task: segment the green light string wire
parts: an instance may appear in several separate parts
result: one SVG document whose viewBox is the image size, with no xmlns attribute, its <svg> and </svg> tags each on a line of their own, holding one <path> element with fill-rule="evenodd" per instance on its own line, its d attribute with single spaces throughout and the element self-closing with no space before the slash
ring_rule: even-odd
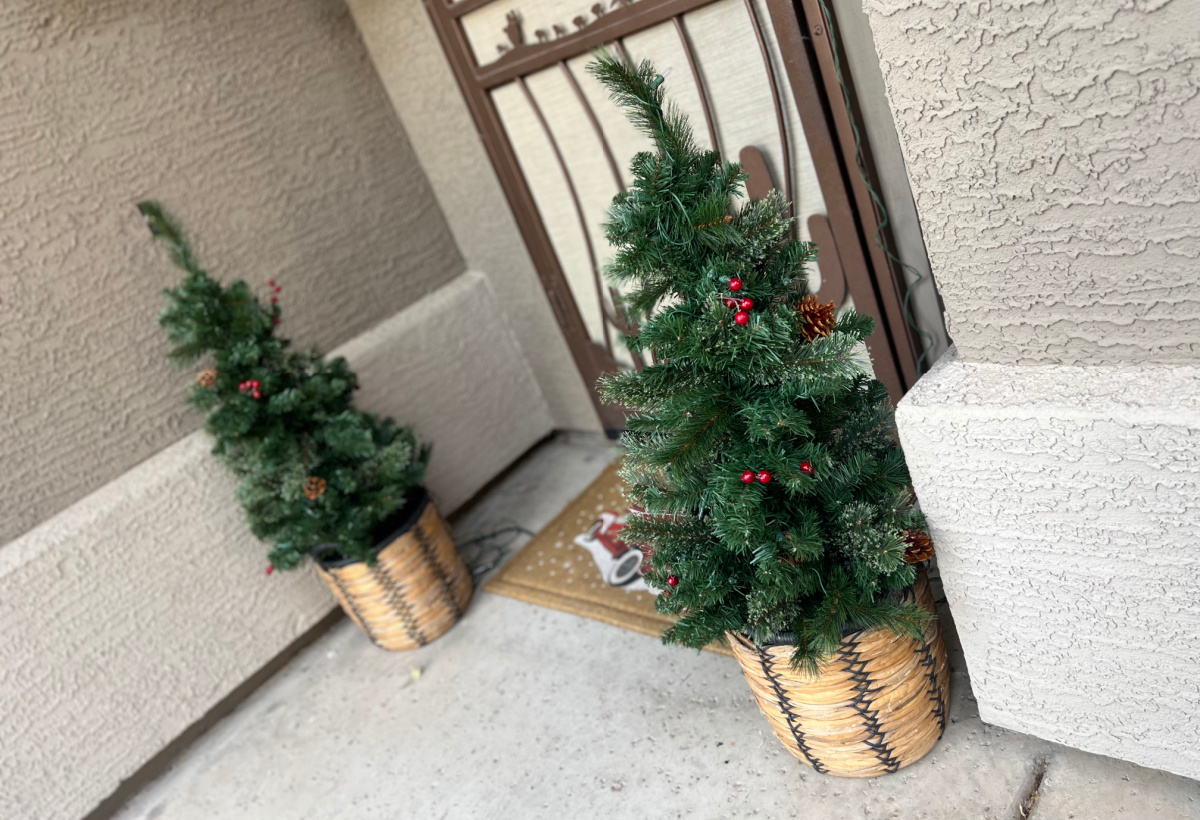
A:
<svg viewBox="0 0 1200 820">
<path fill-rule="evenodd" d="M 855 143 L 855 163 L 861 179 L 882 218 L 874 232 L 874 242 L 893 262 L 915 277 L 907 286 L 902 304 L 902 311 L 907 323 L 922 341 L 923 349 L 917 360 L 918 372 L 925 372 L 924 360 L 930 351 L 934 337 L 916 323 L 910 308 L 910 301 L 913 290 L 925 279 L 925 275 L 913 266 L 906 263 L 894 254 L 883 240 L 882 232 L 889 223 L 889 216 L 880 196 L 871 183 L 868 177 L 862 152 L 862 142 L 860 132 L 852 112 L 849 90 L 843 76 L 839 43 L 834 31 L 831 13 L 824 0 L 818 0 L 832 49 L 836 76 L 843 98 Z"/>
</svg>

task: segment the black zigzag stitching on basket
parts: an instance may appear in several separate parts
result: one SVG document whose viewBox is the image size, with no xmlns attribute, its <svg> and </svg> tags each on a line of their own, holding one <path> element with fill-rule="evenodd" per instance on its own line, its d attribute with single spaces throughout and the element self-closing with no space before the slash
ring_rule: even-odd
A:
<svg viewBox="0 0 1200 820">
<path fill-rule="evenodd" d="M 336 570 L 326 571 L 327 576 L 331 578 L 341 595 L 341 598 L 350 609 L 350 613 L 362 630 L 375 645 L 381 645 L 370 625 L 365 619 L 358 607 L 355 599 L 348 591 Z"/>
<path fill-rule="evenodd" d="M 933 714 L 939 721 L 939 739 L 945 730 L 947 718 L 947 712 L 943 690 L 937 676 L 937 660 L 929 643 L 921 640 L 918 650 L 921 657 L 920 663 L 928 669 L 926 676 L 930 682 L 927 691 L 927 696 L 935 704 Z"/>
<path fill-rule="evenodd" d="M 944 732 L 946 726 L 948 714 L 943 688 L 937 678 L 937 659 L 933 653 L 931 644 L 923 638 L 919 642 L 918 652 L 921 657 L 920 663 L 927 668 L 926 676 L 930 682 L 927 691 L 928 698 L 934 703 L 934 715 L 939 720 L 939 739 Z M 911 595 L 913 602 L 919 602 L 913 586 L 905 591 Z M 933 627 L 934 635 L 939 628 L 936 622 L 936 609 L 933 612 L 935 619 Z M 929 583 L 926 579 L 926 590 Z"/>
<path fill-rule="evenodd" d="M 799 750 L 815 771 L 824 774 L 828 771 L 824 765 L 813 753 L 807 744 L 803 731 L 799 728 L 798 720 L 792 711 L 791 703 L 787 698 L 779 682 L 778 678 L 771 669 L 766 653 L 755 643 L 755 649 L 758 654 L 763 671 L 772 685 L 780 707 L 796 742 Z"/>
<path fill-rule="evenodd" d="M 388 573 L 380 569 L 378 562 L 370 567 L 371 573 L 386 593 L 388 604 L 397 614 L 408 637 L 420 646 L 426 645 L 428 641 L 423 634 L 405 597 L 403 586 Z"/>
<path fill-rule="evenodd" d="M 418 521 L 412 531 L 416 541 L 430 567 L 437 577 L 441 586 L 442 596 L 447 606 L 460 617 L 463 613 L 459 605 L 450 581 L 441 565 L 437 560 L 429 541 L 422 522 Z"/>
<path fill-rule="evenodd" d="M 846 640 L 839 646 L 838 654 L 854 682 L 855 696 L 850 703 L 862 718 L 870 737 L 864 743 L 873 750 L 876 756 L 888 772 L 898 771 L 902 761 L 893 755 L 893 751 L 887 742 L 878 720 L 878 713 L 871 708 L 872 696 L 879 690 L 871 689 L 872 680 L 866 670 L 866 661 L 862 660 L 856 644 L 851 640 Z"/>
</svg>

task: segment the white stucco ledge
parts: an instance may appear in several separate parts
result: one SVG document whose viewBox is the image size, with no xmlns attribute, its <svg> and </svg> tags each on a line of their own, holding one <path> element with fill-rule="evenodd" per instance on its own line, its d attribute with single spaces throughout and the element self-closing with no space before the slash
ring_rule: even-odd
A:
<svg viewBox="0 0 1200 820">
<path fill-rule="evenodd" d="M 174 444 L 0 550 L 0 818 L 81 818 L 161 749 L 335 607 L 332 597 L 310 569 L 265 576 L 266 547 L 247 532 L 234 497 L 234 479 L 210 456 L 211 440 L 199 432 Z M 347 355 L 361 379 L 360 407 L 394 416 L 434 443 L 434 459 L 427 477 L 432 494 L 447 512 L 464 502 L 553 427 L 549 410 L 483 275 L 468 272 L 334 352 Z"/>
<path fill-rule="evenodd" d="M 896 421 L 921 505 L 929 519 L 948 600 L 960 634 L 980 714 L 985 721 L 1093 752 L 1200 779 L 1200 367 L 1163 365 L 1095 367 L 1033 366 L 963 363 L 951 349 L 899 404 Z"/>
<path fill-rule="evenodd" d="M 425 478 L 431 494 L 444 512 L 453 511 L 555 427 L 549 406 L 498 302 L 487 275 L 468 271 L 399 314 L 334 351 L 346 357 L 357 370 L 361 386 L 355 405 L 363 410 L 391 415 L 402 423 L 413 425 L 424 440 L 433 443 L 432 459 Z"/>
</svg>

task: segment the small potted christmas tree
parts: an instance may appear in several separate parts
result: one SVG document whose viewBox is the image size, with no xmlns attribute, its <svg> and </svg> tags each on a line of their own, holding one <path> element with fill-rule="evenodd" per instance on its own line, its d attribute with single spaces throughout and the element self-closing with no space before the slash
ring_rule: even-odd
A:
<svg viewBox="0 0 1200 820">
<path fill-rule="evenodd" d="M 633 159 L 633 187 L 615 198 L 606 231 L 617 250 L 609 274 L 628 293 L 626 308 L 642 325 L 632 348 L 653 358 L 651 367 L 607 377 L 600 386 L 605 399 L 635 410 L 628 422 L 623 473 L 632 510 L 626 535 L 650 554 L 646 581 L 661 590 L 656 607 L 679 617 L 664 639 L 697 648 L 726 636 L 765 715 L 788 750 L 819 771 L 848 776 L 874 776 L 910 764 L 934 746 L 945 725 L 949 672 L 927 581 L 917 563 L 930 555 L 923 518 L 913 506 L 905 460 L 894 439 L 886 390 L 865 371 L 858 348 L 873 329 L 872 319 L 821 304 L 807 291 L 804 265 L 815 257 L 814 246 L 793 239 L 787 203 L 776 194 L 736 207 L 745 180 L 738 165 L 696 148 L 686 119 L 664 102 L 663 78 L 645 61 L 638 68 L 604 55 L 590 69 L 657 147 Z"/>
<path fill-rule="evenodd" d="M 138 204 L 153 236 L 167 246 L 173 262 L 186 273 L 180 286 L 164 291 L 169 305 L 158 318 L 173 345 L 172 358 L 185 365 L 209 356 L 211 365 L 197 375 L 188 401 L 207 415 L 206 429 L 215 439 L 214 453 L 239 479 L 237 495 L 252 533 L 271 544 L 268 571 L 296 569 L 309 554 L 345 611 L 375 643 L 390 650 L 411 649 L 435 639 L 459 619 L 473 592 L 471 579 L 440 516 L 421 485 L 429 453 L 412 431 L 351 406 L 356 377 L 343 358 L 326 359 L 317 352 L 297 353 L 275 331 L 281 315 L 277 295 L 282 289 L 271 280 L 269 301 L 264 304 L 243 280 L 224 287 L 201 269 L 180 229 L 154 201 Z"/>
</svg>

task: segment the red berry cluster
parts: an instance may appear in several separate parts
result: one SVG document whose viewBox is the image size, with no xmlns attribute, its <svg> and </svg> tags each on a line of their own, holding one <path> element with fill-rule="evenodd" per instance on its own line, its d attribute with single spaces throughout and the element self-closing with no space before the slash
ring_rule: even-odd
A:
<svg viewBox="0 0 1200 820">
<path fill-rule="evenodd" d="M 740 325 L 744 325 L 748 323 L 750 317 L 748 311 L 754 307 L 754 303 L 752 299 L 748 298 L 739 298 L 741 299 L 726 297 L 724 301 L 725 306 L 729 308 L 738 308 L 738 312 L 734 315 L 734 321 Z M 743 282 L 739 277 L 734 277 L 729 280 L 729 287 L 731 291 L 740 291 L 743 287 Z"/>
<path fill-rule="evenodd" d="M 756 471 L 752 470 L 745 470 L 742 475 L 742 481 L 747 484 L 757 482 L 765 484 L 770 483 L 773 477 L 771 473 L 767 470 Z"/>
<path fill-rule="evenodd" d="M 257 380 L 248 380 L 240 383 L 239 386 L 239 390 L 244 393 L 248 393 L 255 399 L 260 399 L 262 395 L 260 388 L 260 382 Z"/>
</svg>

